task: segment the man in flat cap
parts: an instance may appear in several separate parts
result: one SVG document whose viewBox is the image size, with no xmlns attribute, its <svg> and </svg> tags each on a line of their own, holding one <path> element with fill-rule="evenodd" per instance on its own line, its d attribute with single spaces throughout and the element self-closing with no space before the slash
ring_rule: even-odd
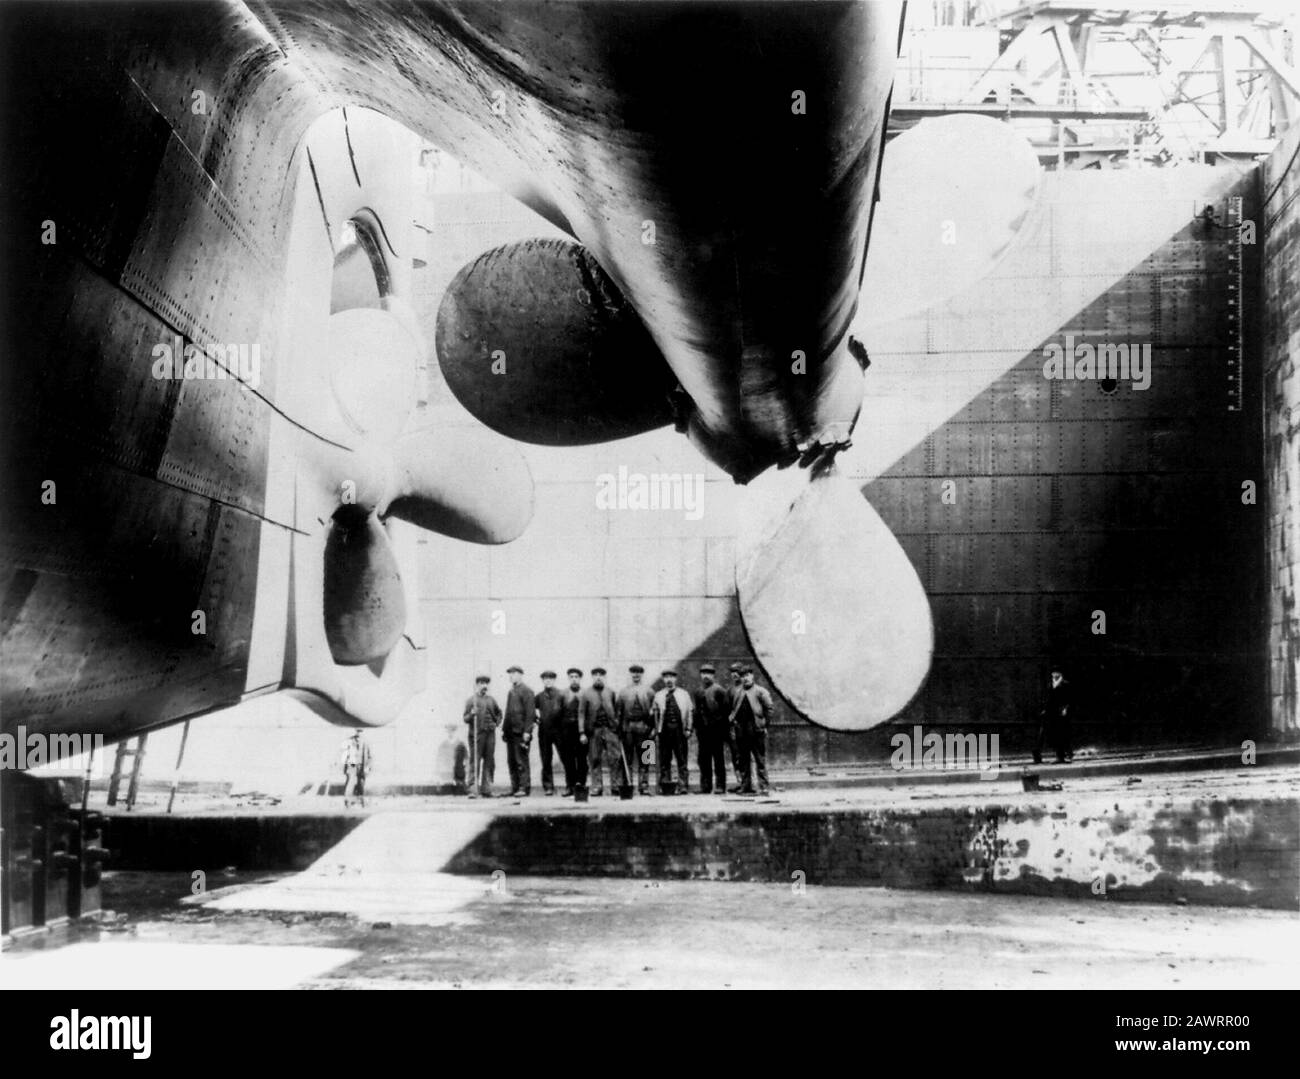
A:
<svg viewBox="0 0 1300 1079">
<path fill-rule="evenodd" d="M 575 787 L 586 787 L 590 732 L 584 728 L 581 706 L 583 690 L 581 683 L 583 672 L 579 668 L 571 667 L 566 671 L 570 684 L 562 695 L 562 715 L 561 760 L 565 773 L 565 797 L 573 796 Z"/>
<path fill-rule="evenodd" d="M 758 794 L 768 794 L 769 784 L 766 769 L 767 730 L 774 713 L 773 699 L 765 688 L 755 684 L 753 667 L 745 666 L 742 671 L 742 683 L 740 693 L 734 698 L 730 718 L 736 729 L 743 773 L 740 793 L 755 793 L 751 773 L 751 760 L 758 777 Z"/>
<path fill-rule="evenodd" d="M 512 789 L 511 796 L 526 797 L 531 793 L 531 773 L 529 753 L 536 717 L 536 707 L 534 691 L 523 681 L 523 671 L 519 666 L 513 665 L 507 669 L 511 683 L 507 698 L 503 728 L 503 736 L 506 743 Z"/>
<path fill-rule="evenodd" d="M 537 727 L 542 786 L 546 795 L 554 795 L 555 789 L 553 775 L 553 755 L 558 754 L 566 773 L 566 786 L 570 785 L 562 740 L 563 732 L 563 695 L 556 685 L 556 673 L 552 670 L 544 670 L 541 675 L 543 688 L 536 696 Z"/>
<path fill-rule="evenodd" d="M 638 791 L 642 794 L 649 794 L 650 759 L 653 755 L 654 742 L 650 739 L 653 728 L 652 709 L 655 694 L 651 687 L 643 681 L 644 668 L 639 664 L 629 666 L 631 683 L 619 692 L 616 698 L 616 707 L 622 738 L 625 759 L 630 769 L 635 761 L 638 771 Z M 626 775 L 626 783 L 632 783 L 632 775 Z"/>
<path fill-rule="evenodd" d="M 674 759 L 679 773 L 678 794 L 688 794 L 687 747 L 693 724 L 693 704 L 690 694 L 678 686 L 677 671 L 668 668 L 661 673 L 665 686 L 655 695 L 653 709 L 658 750 L 660 792 L 666 793 L 665 784 L 672 781 Z"/>
<path fill-rule="evenodd" d="M 736 777 L 736 793 L 744 786 L 744 777 L 741 765 L 741 752 L 736 724 L 729 721 L 726 734 L 727 744 L 733 771 Z M 732 662 L 728 667 L 730 684 L 727 690 L 729 711 L 735 704 L 742 690 L 742 672 L 745 666 L 739 662 Z"/>
<path fill-rule="evenodd" d="M 592 683 L 582 694 L 581 703 L 582 724 L 589 740 L 588 768 L 594 780 L 594 789 L 590 792 L 595 798 L 604 794 L 604 774 L 607 769 L 612 787 L 616 776 L 621 773 L 621 755 L 615 699 L 612 691 L 606 687 L 604 680 L 606 672 L 603 667 L 593 667 L 591 671 Z"/>
<path fill-rule="evenodd" d="M 699 667 L 701 685 L 695 694 L 695 729 L 697 741 L 701 794 L 713 793 L 715 788 L 718 794 L 726 794 L 726 772 L 724 749 L 728 741 L 730 702 L 728 692 L 715 682 L 715 666 L 707 663 Z"/>
<path fill-rule="evenodd" d="M 470 796 L 474 797 L 475 784 L 483 797 L 491 797 L 495 765 L 496 729 L 502 718 L 501 710 L 495 699 L 488 694 L 489 676 L 481 675 L 476 678 L 476 692 L 467 700 L 464 711 L 464 721 L 470 728 L 470 756 L 473 767 L 473 775 L 470 782 Z"/>
</svg>

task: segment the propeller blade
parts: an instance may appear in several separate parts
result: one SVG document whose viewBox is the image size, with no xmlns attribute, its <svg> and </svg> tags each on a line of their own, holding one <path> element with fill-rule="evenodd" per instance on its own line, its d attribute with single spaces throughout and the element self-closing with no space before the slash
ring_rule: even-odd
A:
<svg viewBox="0 0 1300 1079">
<path fill-rule="evenodd" d="M 533 511 L 533 480 L 527 462 L 517 447 L 489 432 L 471 426 L 413 431 L 386 445 L 367 439 L 351 449 L 305 440 L 301 457 L 321 486 L 332 493 L 338 505 L 377 513 L 382 519 L 392 516 L 440 534 L 475 543 L 502 544 L 517 538 L 530 523 Z"/>
<path fill-rule="evenodd" d="M 406 624 L 406 603 L 397 561 L 383 526 L 375 515 L 358 506 L 343 506 L 334 515 L 325 545 L 323 614 L 327 642 L 336 664 L 359 665 L 379 661 L 389 654 L 401 638 Z"/>
<path fill-rule="evenodd" d="M 928 671 L 934 647 L 929 603 L 920 579 L 900 544 L 854 484 L 829 469 L 814 476 L 786 511 L 768 524 L 766 533 L 752 537 L 753 551 L 737 565 L 737 584 L 742 620 L 753 650 L 774 685 L 801 715 L 820 726 L 839 731 L 862 731 L 879 725 L 902 711 L 921 686 Z"/>
<path fill-rule="evenodd" d="M 486 252 L 459 272 L 445 293 L 437 315 L 435 350 L 443 375 L 456 398 L 482 423 L 514 439 L 544 445 L 586 445 L 630 436 L 669 424 L 674 417 L 668 401 L 678 382 L 653 339 L 616 284 L 582 245 L 562 239 L 535 239 L 508 244 Z"/>
<path fill-rule="evenodd" d="M 1037 196 L 1041 172 L 1035 151 L 1024 137 L 1003 121 L 967 113 L 924 120 L 886 145 L 880 183 L 880 201 L 875 209 L 857 318 L 866 326 L 903 318 L 948 299 L 985 276 L 1001 258 L 1026 221 Z"/>
<path fill-rule="evenodd" d="M 534 490 L 531 472 L 519 449 L 484 431 L 460 427 L 448 429 L 428 429 L 403 436 L 393 447 L 393 475 L 391 492 L 383 513 L 450 537 L 481 544 L 502 544 L 519 537 L 533 518 Z"/>
</svg>

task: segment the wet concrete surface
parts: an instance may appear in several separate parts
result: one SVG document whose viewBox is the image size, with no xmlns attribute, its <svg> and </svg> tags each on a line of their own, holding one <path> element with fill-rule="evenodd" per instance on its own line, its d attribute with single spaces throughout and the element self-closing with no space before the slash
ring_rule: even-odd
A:
<svg viewBox="0 0 1300 1079">
<path fill-rule="evenodd" d="M 425 917 L 401 922 L 365 906 L 371 885 L 356 881 L 350 891 L 354 912 L 256 911 L 258 890 L 284 883 L 292 875 L 212 877 L 205 896 L 194 896 L 191 875 L 117 871 L 105 878 L 105 906 L 117 912 L 99 924 L 58 931 L 12 946 L 0 961 L 0 982 L 14 987 L 46 984 L 59 951 L 78 946 L 78 986 L 138 984 L 173 987 L 220 984 L 247 987 L 289 984 L 310 988 L 482 987 L 741 988 L 773 987 L 958 988 L 1300 988 L 1300 916 L 1294 913 L 1007 896 L 959 895 L 781 884 L 518 877 L 461 877 Z M 412 908 L 425 903 L 433 878 L 415 872 L 408 882 Z M 250 909 L 216 910 L 222 896 L 239 895 Z M 374 882 L 393 906 L 393 881 Z"/>
</svg>

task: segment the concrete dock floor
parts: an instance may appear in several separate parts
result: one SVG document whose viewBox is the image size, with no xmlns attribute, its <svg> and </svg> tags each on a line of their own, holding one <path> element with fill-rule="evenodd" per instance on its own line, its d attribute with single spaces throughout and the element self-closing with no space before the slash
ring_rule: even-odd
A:
<svg viewBox="0 0 1300 1079">
<path fill-rule="evenodd" d="M 967 890 L 874 887 L 813 868 L 807 873 L 769 857 L 767 878 L 675 879 L 644 859 L 645 850 L 749 833 L 764 835 L 769 855 L 776 823 L 865 820 L 885 829 L 876 854 L 886 865 L 920 857 L 927 843 L 946 842 L 955 865 L 970 857 L 970 846 L 913 829 L 891 838 L 891 821 L 989 821 L 1036 820 L 1063 833 L 1096 816 L 1110 823 L 1180 806 L 1171 827 L 1186 834 L 1189 883 L 1206 876 L 1202 860 L 1216 848 L 1264 859 L 1253 874 L 1292 874 L 1300 835 L 1300 767 L 1279 765 L 1175 772 L 1132 768 L 1098 776 L 1046 766 L 1041 777 L 1062 790 L 1024 791 L 1018 777 L 901 787 L 869 782 L 826 787 L 784 783 L 770 797 L 704 796 L 596 799 L 584 805 L 538 793 L 528 799 L 382 795 L 345 810 L 337 798 L 309 796 L 283 800 L 189 795 L 169 815 L 158 805 L 111 811 L 113 830 L 130 829 L 136 853 L 173 857 L 177 864 L 111 869 L 104 878 L 104 917 L 12 942 L 0 959 L 0 985 L 112 987 L 552 987 L 1209 988 L 1300 987 L 1300 910 L 1215 905 L 1212 894 L 1134 902 L 1126 886 L 1038 895 L 999 892 L 999 854 Z M 242 826 L 313 839 L 318 848 L 294 872 L 251 865 L 251 848 L 234 845 L 231 863 L 203 861 L 203 844 Z M 533 855 L 563 859 L 563 842 L 522 843 L 537 829 L 557 837 L 568 827 L 621 855 L 629 835 L 644 849 L 635 865 L 566 865 L 557 874 L 520 871 Z M 1273 832 L 1259 840 L 1258 807 L 1271 807 Z M 1190 817 L 1215 822 L 1215 833 L 1192 834 Z M 1087 875 L 1067 854 L 1059 876 Z M 159 834 L 170 838 L 160 847 L 140 842 Z M 1147 841 L 1131 829 L 1118 839 Z"/>
<path fill-rule="evenodd" d="M 1285 912 L 1161 906 L 1014 896 L 959 895 L 845 887 L 794 889 L 793 885 L 586 879 L 461 879 L 458 891 L 417 924 L 373 915 L 394 906 L 388 882 L 352 891 L 356 914 L 231 911 L 190 901 L 191 881 L 187 874 L 116 873 L 106 881 L 106 900 L 119 914 L 102 927 L 84 926 L 10 949 L 0 961 L 0 985 L 11 987 L 149 988 L 302 986 L 312 988 L 511 987 L 1089 988 L 1224 989 L 1300 987 L 1300 915 Z M 236 877 L 215 883 L 246 894 L 263 887 Z"/>
</svg>

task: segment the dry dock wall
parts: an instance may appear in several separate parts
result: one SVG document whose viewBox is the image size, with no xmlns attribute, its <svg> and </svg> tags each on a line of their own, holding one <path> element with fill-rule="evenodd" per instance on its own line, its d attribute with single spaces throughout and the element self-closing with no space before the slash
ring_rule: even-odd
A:
<svg viewBox="0 0 1300 1079">
<path fill-rule="evenodd" d="M 1264 280 L 1262 315 L 1264 402 L 1264 452 L 1267 483 L 1268 651 L 1269 656 L 1268 709 L 1271 734 L 1279 739 L 1294 740 L 1300 737 L 1300 609 L 1297 605 L 1297 589 L 1300 584 L 1300 374 L 1296 373 L 1300 358 L 1300 129 L 1294 129 L 1263 166 Z"/>
<path fill-rule="evenodd" d="M 447 866 L 453 872 L 490 874 L 495 868 L 518 874 L 766 881 L 810 885 L 849 885 L 973 891 L 1153 902 L 1253 906 L 1294 910 L 1300 906 L 1295 800 L 1256 801 L 1179 799 L 1113 802 L 1091 806 L 1081 799 L 1058 805 L 997 804 L 935 809 L 893 808 L 819 813 L 788 811 L 723 814 L 568 816 L 502 816 Z"/>
<path fill-rule="evenodd" d="M 925 807 L 911 805 L 820 809 L 760 804 L 744 810 L 620 811 L 508 812 L 497 815 L 450 857 L 443 871 L 489 878 L 497 871 L 522 875 L 761 881 L 787 886 L 861 886 L 989 892 L 1124 901 L 1244 906 L 1292 910 L 1300 909 L 1300 807 L 1294 798 L 1089 795 L 1074 793 L 1064 800 L 1013 796 L 1001 802 L 973 796 L 967 804 Z M 118 813 L 110 817 L 108 842 L 114 851 L 113 869 L 219 873 L 228 866 L 244 872 L 301 870 L 324 855 L 364 818 L 357 815 L 272 813 L 198 816 Z M 445 829 L 457 827 L 453 811 L 428 811 L 428 849 L 438 849 Z"/>
</svg>

